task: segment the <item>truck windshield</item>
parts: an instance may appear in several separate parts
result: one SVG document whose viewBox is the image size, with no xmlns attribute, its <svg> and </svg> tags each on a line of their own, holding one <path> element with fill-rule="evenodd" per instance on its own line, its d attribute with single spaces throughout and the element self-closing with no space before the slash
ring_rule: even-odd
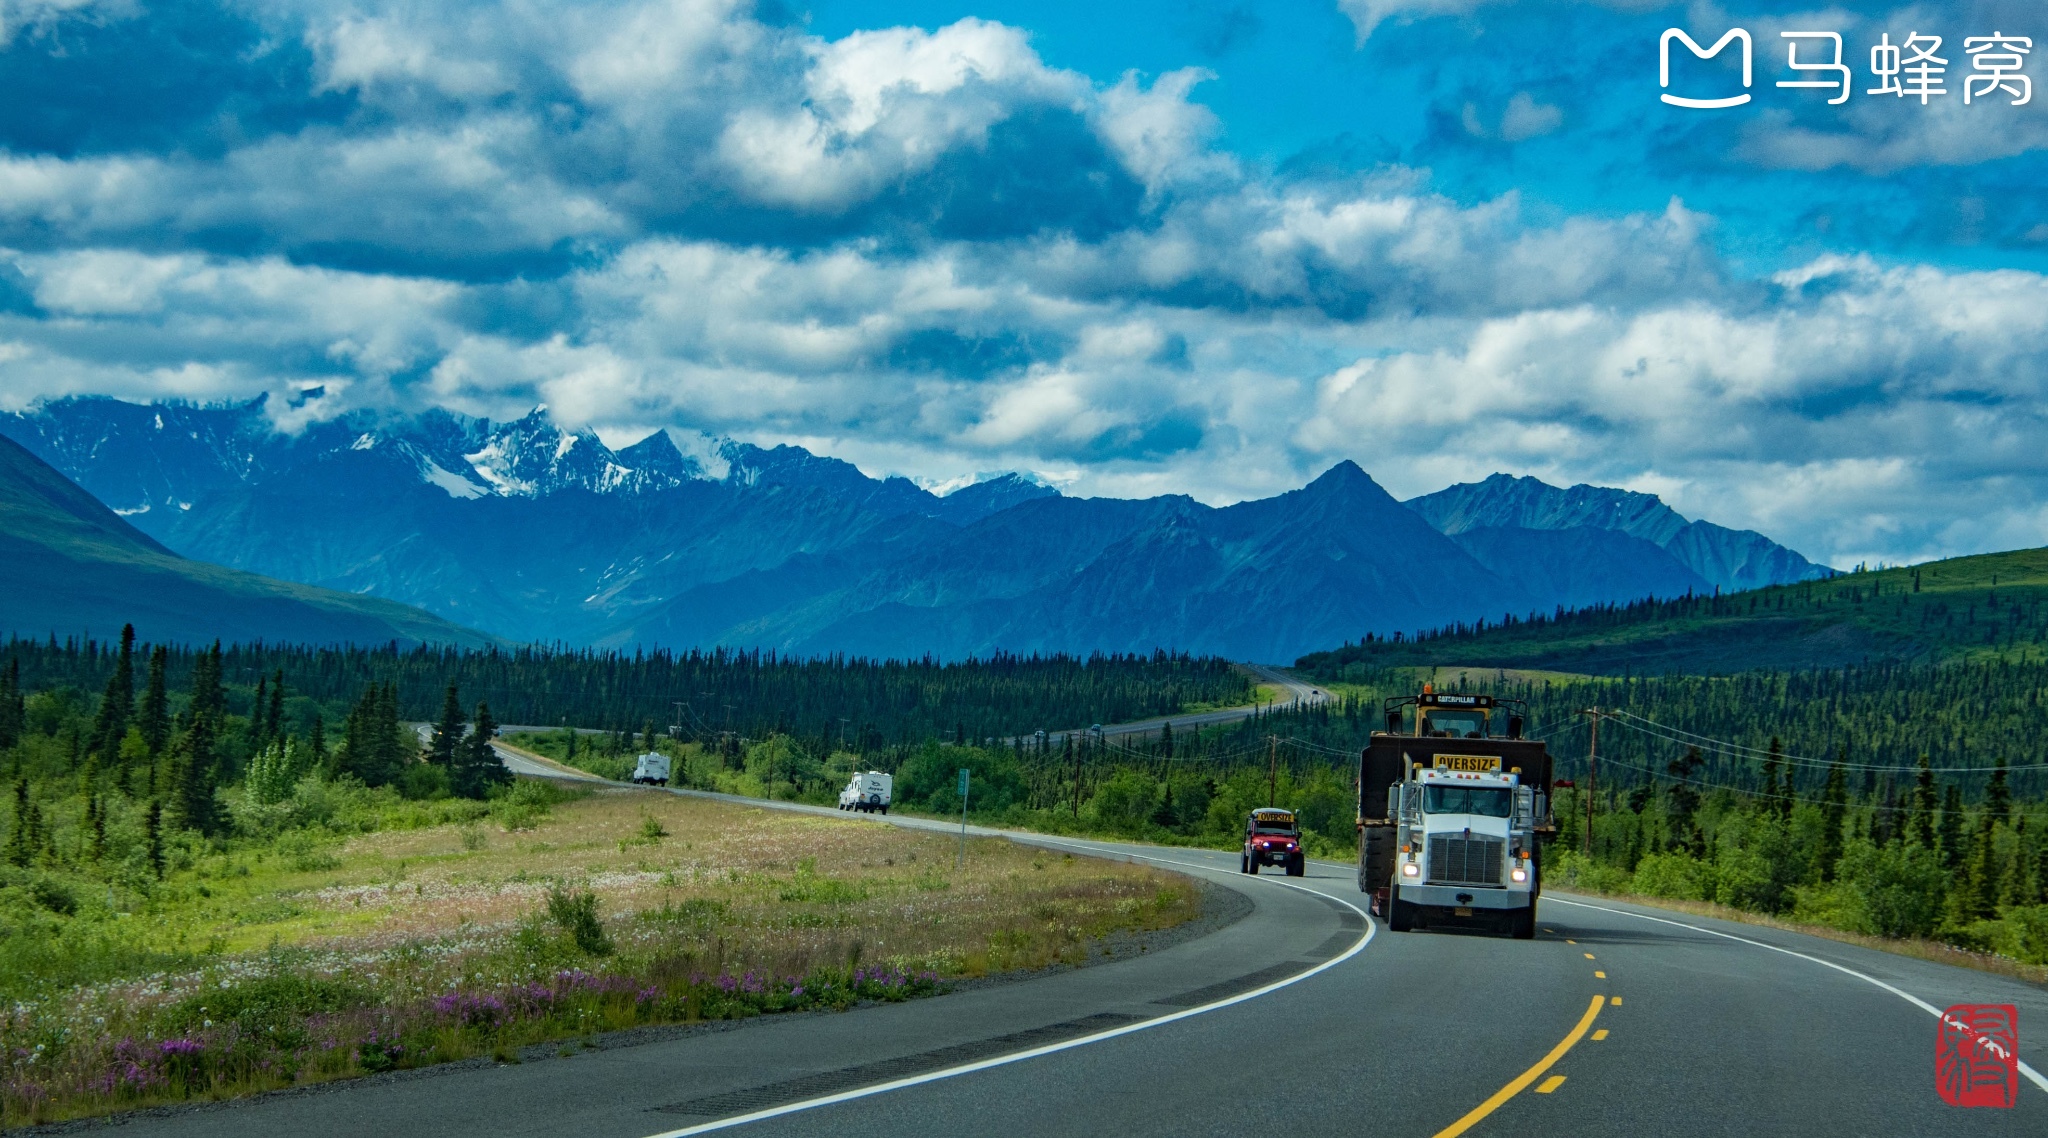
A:
<svg viewBox="0 0 2048 1138">
<path fill-rule="evenodd" d="M 1480 787 L 1451 784 L 1436 784 L 1425 787 L 1424 809 L 1427 814 L 1466 814 L 1505 818 L 1510 816 L 1512 808 L 1512 791 L 1504 787 Z"/>
<path fill-rule="evenodd" d="M 1482 711 L 1447 711 L 1433 708 L 1421 718 L 1421 734 L 1425 736 L 1460 738 L 1485 738 L 1488 715 Z"/>
<path fill-rule="evenodd" d="M 1296 832 L 1292 817 L 1284 815 L 1270 815 L 1266 816 L 1253 816 L 1252 821 L 1253 832 L 1291 835 Z"/>
</svg>

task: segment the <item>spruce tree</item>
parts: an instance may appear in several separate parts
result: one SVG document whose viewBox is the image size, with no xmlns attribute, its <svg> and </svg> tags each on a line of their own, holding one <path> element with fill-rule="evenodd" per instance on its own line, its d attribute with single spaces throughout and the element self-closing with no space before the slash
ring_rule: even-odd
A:
<svg viewBox="0 0 2048 1138">
<path fill-rule="evenodd" d="M 115 669 L 109 678 L 93 725 L 89 750 L 110 765 L 118 759 L 118 748 L 134 712 L 133 648 L 135 639 L 134 627 L 130 624 L 123 627 Z"/>
<path fill-rule="evenodd" d="M 1940 826 L 1940 847 L 1943 862 L 1952 873 L 1960 871 L 1964 864 L 1965 849 L 1963 809 L 1959 789 L 1953 782 L 1944 787 L 1943 805 Z"/>
<path fill-rule="evenodd" d="M 1933 850 L 1936 844 L 1935 821 L 1935 784 L 1929 755 L 1923 752 L 1918 759 L 1915 789 L 1913 795 L 1908 829 L 1912 839 L 1923 848 Z"/>
<path fill-rule="evenodd" d="M 1830 768 L 1823 800 L 1823 818 L 1818 855 L 1822 882 L 1832 882 L 1843 852 L 1844 840 L 1843 828 L 1846 815 L 1846 770 L 1842 761 L 1843 753 L 1838 751 L 1838 759 Z"/>
<path fill-rule="evenodd" d="M 490 742 L 497 732 L 497 726 L 487 703 L 480 701 L 476 707 L 474 725 L 468 737 L 460 742 L 455 752 L 457 761 L 451 774 L 451 789 L 457 796 L 475 799 L 484 799 L 490 787 L 512 781 L 511 773 L 498 758 Z"/>
<path fill-rule="evenodd" d="M 20 668 L 18 659 L 10 657 L 4 670 L 0 670 L 0 750 L 10 749 L 18 743 L 25 726 L 25 704 L 20 687 Z"/>
<path fill-rule="evenodd" d="M 313 769 L 327 773 L 329 758 L 325 735 L 324 714 L 316 712 L 309 735 L 309 761 Z"/>
<path fill-rule="evenodd" d="M 162 808 L 159 802 L 152 798 L 146 809 L 144 822 L 146 859 L 155 877 L 160 880 L 164 877 L 165 862 L 162 838 Z"/>
<path fill-rule="evenodd" d="M 215 721 L 212 715 L 200 715 L 193 718 L 174 746 L 175 783 L 173 788 L 176 818 L 179 826 L 210 836 L 219 831 L 221 821 L 215 794 L 217 767 Z"/>
<path fill-rule="evenodd" d="M 25 778 L 16 779 L 14 791 L 14 825 L 5 848 L 5 856 L 8 863 L 18 867 L 28 867 L 36 853 L 34 805 L 30 797 L 29 785 Z"/>
<path fill-rule="evenodd" d="M 265 718 L 268 702 L 269 676 L 259 676 L 257 689 L 252 699 L 249 719 L 248 742 L 252 755 L 261 752 L 268 744 L 269 729 Z"/>
<path fill-rule="evenodd" d="M 456 685 L 451 683 L 446 689 L 443 710 L 432 734 L 427 759 L 452 775 L 456 764 L 457 752 L 463 741 L 466 724 L 460 704 Z"/>
<path fill-rule="evenodd" d="M 1760 807 L 1765 814 L 1775 816 L 1778 812 L 1779 799 L 1782 793 L 1779 783 L 1783 752 L 1781 740 L 1774 736 L 1770 740 L 1768 751 L 1763 765 Z"/>
<path fill-rule="evenodd" d="M 138 716 L 138 724 L 149 754 L 153 758 L 161 755 L 171 736 L 171 722 L 166 684 L 167 650 L 162 644 L 153 648 L 148 665 L 146 686 Z"/>
<path fill-rule="evenodd" d="M 278 667 L 273 675 L 269 695 L 269 707 L 266 717 L 266 731 L 271 738 L 281 737 L 284 733 L 283 722 L 284 684 L 283 669 Z"/>
</svg>

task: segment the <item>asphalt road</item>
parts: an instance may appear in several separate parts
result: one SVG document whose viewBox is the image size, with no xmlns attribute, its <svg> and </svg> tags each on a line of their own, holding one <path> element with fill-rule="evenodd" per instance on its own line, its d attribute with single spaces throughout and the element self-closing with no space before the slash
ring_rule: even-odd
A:
<svg viewBox="0 0 2048 1138">
<path fill-rule="evenodd" d="M 2015 981 L 1791 934 L 1559 894 L 1544 897 L 1535 942 L 1448 932 L 1390 933 L 1361 915 L 1351 867 L 1312 862 L 1307 879 L 1239 875 L 1234 854 L 1014 835 L 1055 849 L 1153 862 L 1239 890 L 1254 903 L 1250 916 L 1206 936 L 1153 953 L 1050 977 L 836 1015 L 765 1017 L 727 1030 L 523 1065 L 432 1072 L 129 1122 L 125 1132 L 216 1138 L 281 1135 L 578 1135 L 631 1138 L 723 1131 L 762 1136 L 1331 1134 L 1896 1135 L 2048 1135 L 2048 1086 L 2025 1085 L 2013 1110 L 1947 1108 L 1934 1093 L 1932 1009 L 1967 1002 L 2019 1005 L 2023 1061 L 2048 1067 L 2048 991 Z M 774 804 L 860 823 L 952 830 L 942 822 Z"/>
</svg>

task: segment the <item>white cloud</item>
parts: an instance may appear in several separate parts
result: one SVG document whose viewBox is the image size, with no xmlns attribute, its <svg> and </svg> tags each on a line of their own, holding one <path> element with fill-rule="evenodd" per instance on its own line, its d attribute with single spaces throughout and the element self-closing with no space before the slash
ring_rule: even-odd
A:
<svg viewBox="0 0 2048 1138">
<path fill-rule="evenodd" d="M 1834 561 L 2045 541 L 2048 288 L 2041 277 L 1821 257 L 1765 280 L 1736 279 L 1715 251 L 1713 221 L 1680 203 L 1630 216 L 1560 216 L 1511 194 L 1471 203 L 1439 195 L 1418 170 L 1302 182 L 1275 178 L 1219 152 L 1194 69 L 1100 85 L 1044 63 L 1019 29 L 973 18 L 933 30 L 888 27 L 831 40 L 761 23 L 735 2 L 618 1 L 587 6 L 394 4 L 311 12 L 305 32 L 320 90 L 357 102 L 360 122 L 313 122 L 206 153 L 0 157 L 0 227 L 34 237 L 35 251 L 0 251 L 0 406 L 71 392 L 208 399 L 325 389 L 290 415 L 435 405 L 503 418 L 544 400 L 563 420 L 635 439 L 654 429 L 812 444 L 863 465 L 941 485 L 970 471 L 1036 470 L 1078 494 L 1191 493 L 1214 503 L 1282 491 L 1347 456 L 1405 495 L 1499 470 L 1655 489 L 1692 514 L 1755 528 Z M 992 237 L 921 228 L 951 203 L 906 197 L 916 180 L 985 154 L 1006 124 L 1054 121 L 1122 198 L 1097 226 L 1021 226 Z M 1512 143 L 1561 129 L 1565 111 L 1519 91 L 1473 108 L 1473 131 Z M 1929 116 L 1909 130 L 1854 124 L 1884 163 L 1958 151 L 1958 123 Z M 1353 0 L 1361 36 L 1384 19 L 1479 11 L 1478 0 Z M 254 235 L 254 251 L 206 251 L 220 232 Z M 896 227 L 863 219 L 889 207 L 915 219 Z"/>
</svg>

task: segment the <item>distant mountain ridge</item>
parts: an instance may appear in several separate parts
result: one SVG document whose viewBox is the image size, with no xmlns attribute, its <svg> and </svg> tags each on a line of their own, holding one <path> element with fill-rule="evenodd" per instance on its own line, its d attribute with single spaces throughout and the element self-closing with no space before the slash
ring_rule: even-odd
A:
<svg viewBox="0 0 2048 1138">
<path fill-rule="evenodd" d="M 1218 508 L 1175 495 L 1139 501 L 1069 498 L 1023 474 L 988 477 L 943 495 L 792 446 L 765 447 L 664 431 L 614 450 L 589 431 L 562 430 L 541 409 L 508 424 L 433 412 L 406 421 L 351 415 L 286 436 L 272 429 L 261 401 L 228 407 L 141 406 L 94 398 L 62 400 L 0 419 L 0 432 L 22 441 L 171 549 L 253 571 L 402 601 L 510 639 L 602 645 L 721 645 L 903 657 L 984 655 L 994 651 L 1148 651 L 1159 646 L 1274 661 L 1363 635 L 1638 597 L 1708 591 L 1745 573 L 1810 572 L 1806 560 L 1761 538 L 1686 521 L 1649 496 L 1576 486 L 1566 510 L 1547 505 L 1542 482 L 1497 478 L 1400 504 L 1354 463 L 1339 463 L 1300 491 Z M 1722 536 L 1763 541 L 1765 557 Z"/>
<path fill-rule="evenodd" d="M 432 410 L 408 421 L 361 413 L 312 424 L 296 436 L 276 431 L 267 415 L 265 398 L 229 405 L 133 404 L 105 397 L 80 397 L 49 402 L 30 412 L 0 415 L 0 434 L 14 439 L 74 479 L 124 517 L 189 508 L 199 499 L 241 486 L 254 486 L 341 455 L 381 450 L 451 498 L 539 498 L 575 488 L 599 494 L 644 494 L 707 481 L 755 487 L 800 486 L 826 489 L 882 514 L 923 513 L 961 523 L 1022 500 L 1059 492 L 1014 473 L 964 487 L 941 498 L 900 477 L 872 480 L 851 464 L 786 445 L 766 449 L 730 439 L 699 438 L 704 454 L 686 454 L 664 430 L 614 452 L 589 430 L 564 431 L 539 406 L 519 420 L 502 423 Z"/>
<path fill-rule="evenodd" d="M 1661 549 L 1705 587 L 1739 591 L 1830 576 L 1834 572 L 1752 531 L 1736 531 L 1707 522 L 1688 520 L 1653 495 L 1583 484 L 1561 489 L 1532 478 L 1497 473 L 1479 483 L 1458 484 L 1404 503 L 1453 539 L 1480 529 L 1544 532 L 1611 531 L 1642 540 Z M 1654 595 L 1679 595 L 1690 583 L 1670 567 L 1658 566 L 1650 577 L 1662 586 Z M 1495 536 L 1488 541 L 1494 557 L 1504 560 L 1523 554 L 1532 543 Z"/>
<path fill-rule="evenodd" d="M 0 437 L 0 599 L 0 632 L 30 635 L 87 633 L 106 639 L 131 622 L 143 638 L 156 642 L 279 641 L 318 644 L 444 643 L 481 648 L 491 639 L 399 603 L 282 581 L 179 557 L 123 520 L 73 482 L 11 440 Z"/>
</svg>

